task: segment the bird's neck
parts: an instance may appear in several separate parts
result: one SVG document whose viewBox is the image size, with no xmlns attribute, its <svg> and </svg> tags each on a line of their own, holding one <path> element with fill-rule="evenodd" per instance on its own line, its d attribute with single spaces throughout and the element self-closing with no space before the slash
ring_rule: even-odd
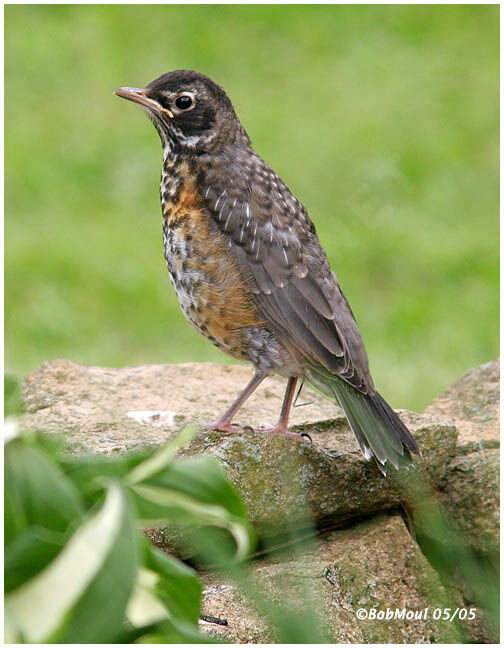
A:
<svg viewBox="0 0 504 648">
<path fill-rule="evenodd" d="M 243 138 L 239 146 L 231 146 L 214 153 L 196 153 L 171 146 L 164 147 L 164 151 L 160 187 L 160 193 L 163 216 L 169 221 L 176 210 L 182 195 L 191 194 L 204 196 L 207 187 L 219 188 L 223 180 L 230 183 L 239 176 L 243 179 L 250 171 L 250 161 L 257 157 L 255 153 L 251 148 L 248 139 Z"/>
<path fill-rule="evenodd" d="M 188 169 L 188 165 L 184 161 L 182 154 L 171 147 L 165 147 L 164 152 L 160 186 L 160 194 L 163 217 L 168 219 L 176 204 L 186 180 Z"/>
</svg>

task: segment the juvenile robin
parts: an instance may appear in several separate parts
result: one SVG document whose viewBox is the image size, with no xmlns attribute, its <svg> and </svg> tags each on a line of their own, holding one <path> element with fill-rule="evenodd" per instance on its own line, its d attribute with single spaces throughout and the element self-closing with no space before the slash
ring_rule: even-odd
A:
<svg viewBox="0 0 504 648">
<path fill-rule="evenodd" d="M 224 90 L 207 77 L 194 71 L 179 70 L 166 73 L 143 88 L 120 87 L 114 94 L 142 105 L 159 133 L 164 153 L 160 189 L 163 220 L 164 253 L 170 276 L 184 314 L 196 330 L 233 358 L 251 362 L 255 370 L 253 378 L 225 413 L 206 427 L 228 433 L 237 429 L 230 421 L 266 376 L 277 373 L 288 379 L 279 421 L 274 428 L 256 431 L 298 436 L 288 430 L 288 418 L 298 380 L 307 380 L 342 406 L 366 460 L 372 457 L 385 475 L 389 462 L 396 468 L 411 463 L 411 454 L 421 454 L 416 440 L 375 388 L 369 371 L 367 355 L 353 314 L 328 261 L 306 209 L 254 149 Z"/>
</svg>

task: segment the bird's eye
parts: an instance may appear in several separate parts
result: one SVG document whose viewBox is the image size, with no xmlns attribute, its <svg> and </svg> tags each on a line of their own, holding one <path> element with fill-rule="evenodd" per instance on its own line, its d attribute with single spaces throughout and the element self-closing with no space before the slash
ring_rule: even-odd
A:
<svg viewBox="0 0 504 648">
<path fill-rule="evenodd" d="M 180 110 L 185 110 L 183 111 L 190 109 L 193 105 L 193 99 L 191 96 L 187 95 L 181 95 L 175 99 L 175 106 Z"/>
</svg>

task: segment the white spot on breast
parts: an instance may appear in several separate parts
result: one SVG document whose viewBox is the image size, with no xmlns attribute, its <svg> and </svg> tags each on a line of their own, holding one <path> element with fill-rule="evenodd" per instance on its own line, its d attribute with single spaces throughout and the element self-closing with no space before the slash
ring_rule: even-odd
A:
<svg viewBox="0 0 504 648">
<path fill-rule="evenodd" d="M 191 309 L 197 306 L 197 296 L 195 293 L 194 286 L 203 280 L 202 272 L 200 272 L 187 262 L 182 273 L 182 268 L 184 264 L 192 255 L 192 250 L 191 245 L 177 229 L 165 228 L 164 237 L 164 247 L 165 257 L 171 280 L 173 285 L 182 309 L 186 317 L 192 322 L 190 318 Z"/>
</svg>

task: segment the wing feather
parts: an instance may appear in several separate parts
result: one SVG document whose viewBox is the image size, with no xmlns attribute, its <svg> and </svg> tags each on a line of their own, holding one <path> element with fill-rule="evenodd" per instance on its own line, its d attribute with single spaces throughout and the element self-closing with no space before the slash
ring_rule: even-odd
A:
<svg viewBox="0 0 504 648">
<path fill-rule="evenodd" d="M 219 189 L 217 177 L 203 191 L 205 205 L 221 233 L 227 238 L 230 250 L 248 282 L 262 316 L 274 333 L 296 348 L 308 365 L 321 368 L 340 377 L 362 393 L 374 392 L 372 380 L 369 374 L 367 357 L 356 322 L 329 264 L 304 207 L 297 201 L 279 178 L 258 158 L 263 167 L 249 178 L 245 195 L 250 199 L 243 201 L 244 190 L 238 182 L 234 188 Z M 264 178 L 269 172 L 269 191 L 265 191 Z"/>
</svg>

